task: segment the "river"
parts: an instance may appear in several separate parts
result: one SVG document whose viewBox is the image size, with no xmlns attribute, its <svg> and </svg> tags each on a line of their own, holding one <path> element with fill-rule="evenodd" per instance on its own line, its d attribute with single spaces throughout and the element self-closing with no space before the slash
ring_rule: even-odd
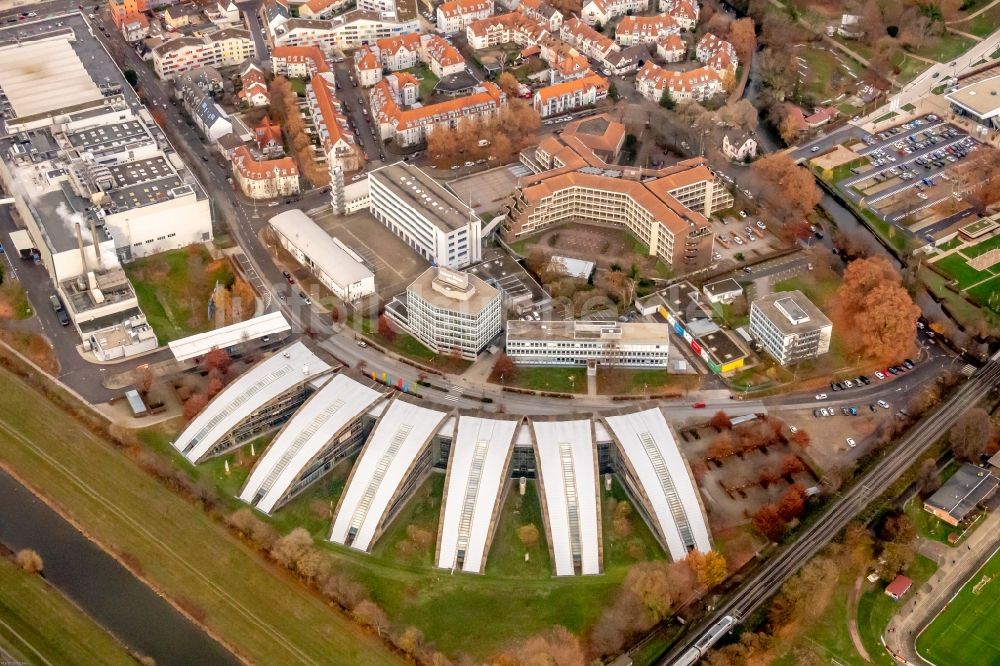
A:
<svg viewBox="0 0 1000 666">
<path fill-rule="evenodd" d="M 45 578 L 132 650 L 155 659 L 158 666 L 220 665 L 234 666 L 240 663 L 233 655 L 186 618 L 119 563 L 93 543 L 6 472 L 0 469 L 0 543 L 15 551 L 24 548 L 35 549 L 43 558 Z"/>
</svg>

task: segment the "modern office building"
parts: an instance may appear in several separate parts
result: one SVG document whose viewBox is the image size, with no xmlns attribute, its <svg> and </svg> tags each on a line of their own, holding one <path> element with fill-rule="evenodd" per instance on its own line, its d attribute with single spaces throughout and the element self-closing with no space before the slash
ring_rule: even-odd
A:
<svg viewBox="0 0 1000 666">
<path fill-rule="evenodd" d="M 664 323 L 621 323 L 614 321 L 520 321 L 510 320 L 506 328 L 506 354 L 518 365 L 547 365 L 570 366 L 597 365 L 627 368 L 667 368 L 668 360 L 670 326 Z"/>
<path fill-rule="evenodd" d="M 829 349 L 832 332 L 832 322 L 798 290 L 787 292 L 775 292 L 752 302 L 750 314 L 750 334 L 770 355 L 783 366 L 814 358 L 826 353 Z"/>
<path fill-rule="evenodd" d="M 298 262 L 310 270 L 316 278 L 338 298 L 349 303 L 375 293 L 374 273 L 365 265 L 360 257 L 338 240 L 332 237 L 300 210 L 292 209 L 272 217 L 268 223 L 277 235 L 281 246 L 295 257 Z"/>
<path fill-rule="evenodd" d="M 475 276 L 441 267 L 431 267 L 407 287 L 406 293 L 386 306 L 386 315 L 410 332 L 429 348 L 441 354 L 456 354 L 467 360 L 475 360 L 480 352 L 501 333 L 503 325 L 503 294 Z"/>
<path fill-rule="evenodd" d="M 464 268 L 481 260 L 481 221 L 474 210 L 419 168 L 403 161 L 373 171 L 369 174 L 370 208 L 374 217 L 428 261 L 436 265 L 456 269 Z"/>
</svg>

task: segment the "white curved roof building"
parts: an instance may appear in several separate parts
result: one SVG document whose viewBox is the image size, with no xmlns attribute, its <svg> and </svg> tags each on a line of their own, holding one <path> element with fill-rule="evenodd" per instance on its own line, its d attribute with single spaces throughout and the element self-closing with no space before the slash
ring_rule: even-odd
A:
<svg viewBox="0 0 1000 666">
<path fill-rule="evenodd" d="M 464 416 L 459 416 L 457 430 L 451 446 L 439 532 L 436 559 L 437 567 L 475 573 L 483 571 L 505 493 L 510 484 L 510 463 L 515 436 L 521 420 L 519 416 L 508 419 Z"/>
<path fill-rule="evenodd" d="M 633 497 L 639 501 L 653 530 L 674 561 L 683 559 L 692 548 L 706 553 L 712 548 L 707 522 L 693 478 L 661 410 L 654 408 L 643 411 L 604 417 L 618 449 L 623 481 Z"/>
<path fill-rule="evenodd" d="M 308 399 L 292 418 L 288 421 L 255 465 L 240 495 L 241 500 L 268 514 L 331 469 L 334 464 L 351 453 L 352 434 L 360 436 L 358 422 L 373 404 L 385 397 L 383 393 L 340 373 L 335 376 L 321 389 Z"/>
</svg>

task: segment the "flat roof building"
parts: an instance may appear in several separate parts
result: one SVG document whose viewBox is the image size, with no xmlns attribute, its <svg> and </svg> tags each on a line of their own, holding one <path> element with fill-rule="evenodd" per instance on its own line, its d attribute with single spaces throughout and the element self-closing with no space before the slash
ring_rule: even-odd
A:
<svg viewBox="0 0 1000 666">
<path fill-rule="evenodd" d="M 240 499 L 266 514 L 271 513 L 328 473 L 334 466 L 359 450 L 369 429 L 365 428 L 364 416 L 373 405 L 385 397 L 374 382 L 356 380 L 344 374 L 338 374 L 311 396 L 287 422 L 258 460 L 240 494 Z"/>
<path fill-rule="evenodd" d="M 190 463 L 198 463 L 207 458 L 224 453 L 281 424 L 299 407 L 312 392 L 322 386 L 332 368 L 300 342 L 296 342 L 256 364 L 227 386 L 192 420 L 172 444 Z"/>
<path fill-rule="evenodd" d="M 406 163 L 398 163 L 377 169 L 369 174 L 370 208 L 374 217 L 387 227 L 429 262 L 449 268 L 459 269 L 481 261 L 481 221 L 474 211 L 422 170 Z"/>
<path fill-rule="evenodd" d="M 424 345 L 441 354 L 457 354 L 466 360 L 475 360 L 480 352 L 501 333 L 504 319 L 502 293 L 476 276 L 443 268 L 428 269 L 409 285 L 403 297 L 398 297 L 386 307 L 386 314 L 420 340 Z"/>
<path fill-rule="evenodd" d="M 547 531 L 550 554 L 557 576 L 595 575 L 603 572 L 602 557 L 603 551 L 597 464 L 594 439 L 594 425 L 591 419 L 566 418 L 547 420 L 530 420 L 537 467 L 536 473 L 541 490 L 543 520 Z"/>
<path fill-rule="evenodd" d="M 668 360 L 670 326 L 664 323 L 622 323 L 614 321 L 518 321 L 512 320 L 507 323 L 506 340 L 506 354 L 518 365 L 555 365 L 562 366 L 599 365 L 630 368 L 667 368 Z"/>
<path fill-rule="evenodd" d="M 368 551 L 429 472 L 432 463 L 431 442 L 447 416 L 446 412 L 421 407 L 410 398 L 397 395 L 378 419 L 352 470 L 336 510 L 330 540 L 357 550 Z"/>
<path fill-rule="evenodd" d="M 933 495 L 924 501 L 924 510 L 936 516 L 943 521 L 953 526 L 957 526 L 975 509 L 977 505 L 992 496 L 1000 483 L 1000 479 L 987 469 L 965 463 Z"/>
<path fill-rule="evenodd" d="M 682 560 L 692 550 L 706 552 L 712 549 L 710 534 L 705 514 L 694 479 L 661 410 L 655 408 L 603 417 L 616 442 L 619 472 L 624 484 L 651 526 L 658 539 L 674 561 Z"/>
<path fill-rule="evenodd" d="M 961 87 L 945 96 L 954 110 L 961 114 L 970 116 L 979 122 L 995 129 L 1000 128 L 1000 82 L 1000 75 L 981 79 Z"/>
<path fill-rule="evenodd" d="M 776 292 L 756 300 L 751 304 L 750 319 L 750 332 L 753 338 L 773 357 L 782 365 L 786 365 L 817 357 L 828 352 L 832 333 L 832 322 L 801 292 L 796 290 L 788 292 Z"/>
<path fill-rule="evenodd" d="M 360 257 L 328 234 L 301 210 L 293 209 L 272 217 L 269 223 L 276 233 L 281 245 L 316 276 L 319 281 L 333 292 L 336 297 L 346 302 L 353 302 L 375 293 L 374 273 L 362 262 Z"/>
<path fill-rule="evenodd" d="M 291 326 L 280 311 L 268 313 L 240 322 L 169 342 L 168 346 L 177 361 L 185 361 L 203 356 L 213 349 L 227 350 L 241 344 L 268 336 L 276 335 L 290 331 Z"/>
<path fill-rule="evenodd" d="M 459 419 L 454 439 L 451 446 L 436 553 L 436 567 L 482 574 L 504 498 L 510 485 L 510 466 L 515 435 L 521 421 L 520 417 L 500 418 L 486 418 L 462 415 Z"/>
</svg>

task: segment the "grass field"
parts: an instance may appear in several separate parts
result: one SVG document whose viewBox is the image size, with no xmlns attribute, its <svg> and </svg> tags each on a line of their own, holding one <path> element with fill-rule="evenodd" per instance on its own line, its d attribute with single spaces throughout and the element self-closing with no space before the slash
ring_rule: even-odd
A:
<svg viewBox="0 0 1000 666">
<path fill-rule="evenodd" d="M 933 263 L 936 267 L 943 271 L 956 280 L 959 289 L 963 289 L 988 278 L 993 274 L 989 271 L 980 271 L 975 269 L 968 265 L 968 259 L 959 252 L 955 252 Z"/>
<path fill-rule="evenodd" d="M 93 436 L 72 419 L 4 369 L 0 374 L 5 389 L 0 396 L 0 441 L 4 464 L 61 508 L 99 544 L 112 545 L 135 561 L 145 577 L 172 599 L 181 599 L 204 614 L 204 622 L 229 645 L 237 645 L 242 656 L 253 663 L 348 663 L 371 664 L 398 663 L 398 658 L 375 639 L 291 578 L 268 564 L 203 512 L 148 475 L 109 444 Z"/>
<path fill-rule="evenodd" d="M 961 323 L 965 324 L 973 321 L 982 313 L 986 313 L 988 320 L 997 321 L 996 317 L 987 309 L 980 309 L 946 287 L 948 279 L 926 268 L 921 268 L 918 272 L 918 276 L 931 292 L 946 303 L 949 310 Z"/>
<path fill-rule="evenodd" d="M 976 44 L 974 40 L 951 33 L 946 33 L 937 39 L 929 40 L 925 46 L 911 51 L 916 55 L 943 63 L 949 62 Z"/>
<path fill-rule="evenodd" d="M 968 295 L 979 303 L 997 313 L 1000 314 L 1000 275 L 985 282 L 979 284 L 967 291 Z"/>
<path fill-rule="evenodd" d="M 857 615 L 858 632 L 865 648 L 877 663 L 890 664 L 894 663 L 881 644 L 880 637 L 901 605 L 889 597 L 884 592 L 885 585 L 880 581 L 865 591 L 858 600 Z M 928 558 L 918 554 L 905 574 L 912 579 L 916 587 L 926 582 L 937 569 L 936 563 Z"/>
<path fill-rule="evenodd" d="M 811 301 L 821 307 L 827 305 L 839 286 L 839 279 L 833 275 L 821 278 L 809 273 L 789 278 L 773 284 L 773 291 L 789 291 L 800 290 Z"/>
<path fill-rule="evenodd" d="M 5 557 L 0 557 L 0 647 L 21 663 L 118 665 L 128 666 L 136 663 L 112 636 L 37 575 L 27 574 Z"/>
<path fill-rule="evenodd" d="M 542 391 L 573 393 L 587 393 L 587 385 L 586 368 L 562 367 L 520 367 L 515 380 L 507 379 L 504 385 Z"/>
<path fill-rule="evenodd" d="M 1000 664 L 1000 569 L 1000 554 L 995 554 L 984 567 L 974 574 L 959 593 L 918 637 L 916 643 L 919 654 L 926 659 L 941 666 L 948 664 Z"/>
<path fill-rule="evenodd" d="M 213 262 L 207 251 L 202 246 L 194 245 L 188 248 L 166 252 L 154 256 L 139 259 L 126 265 L 126 271 L 138 298 L 140 306 L 157 335 L 161 344 L 207 330 L 209 326 L 207 311 L 209 298 L 217 281 L 227 286 L 233 278 L 233 273 L 228 261 Z"/>
<path fill-rule="evenodd" d="M 1000 235 L 997 235 L 982 241 L 974 245 L 962 249 L 961 252 L 969 258 L 974 258 L 986 253 L 990 250 L 1000 247 Z"/>
</svg>

